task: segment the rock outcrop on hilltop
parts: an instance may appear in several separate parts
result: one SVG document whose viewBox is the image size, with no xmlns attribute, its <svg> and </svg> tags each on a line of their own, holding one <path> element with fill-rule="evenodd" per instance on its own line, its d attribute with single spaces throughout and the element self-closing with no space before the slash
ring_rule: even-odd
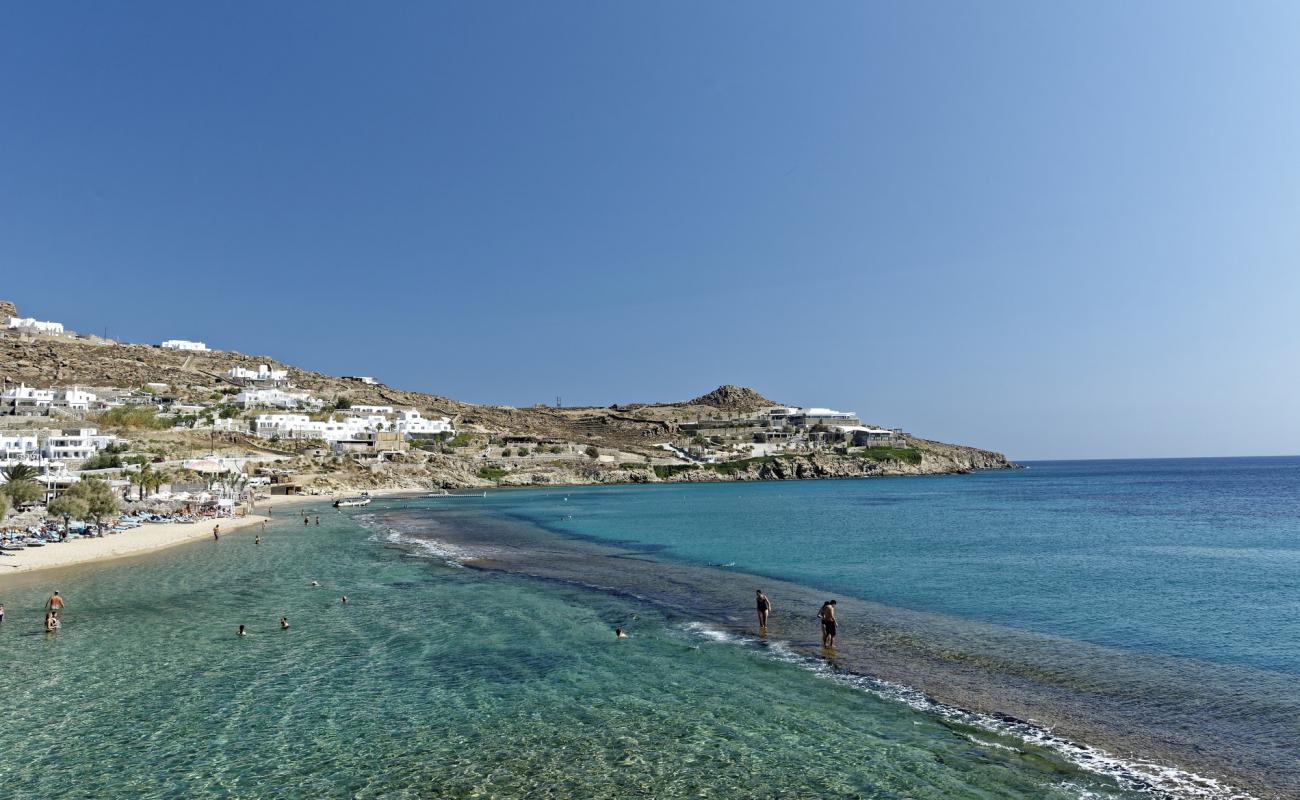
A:
<svg viewBox="0 0 1300 800">
<path fill-rule="evenodd" d="M 693 399 L 683 405 L 702 406 L 709 406 L 728 411 L 756 411 L 774 406 L 780 405 L 767 399 L 751 388 L 728 384 L 721 386 L 709 393 Z"/>
<path fill-rule="evenodd" d="M 15 304 L 9 301 L 0 300 L 0 326 L 7 322 L 9 318 L 19 316 Z"/>
</svg>

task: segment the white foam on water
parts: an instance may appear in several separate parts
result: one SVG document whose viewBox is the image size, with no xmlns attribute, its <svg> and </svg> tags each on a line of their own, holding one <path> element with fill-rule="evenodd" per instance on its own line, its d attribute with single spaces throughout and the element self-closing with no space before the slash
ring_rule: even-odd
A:
<svg viewBox="0 0 1300 800">
<path fill-rule="evenodd" d="M 769 657 L 812 672 L 820 677 L 848 685 L 884 699 L 902 703 L 920 712 L 1023 742 L 1028 745 L 1051 751 L 1081 769 L 1110 778 L 1123 789 L 1144 792 L 1162 800 L 1258 800 L 1255 796 L 1215 779 L 1157 763 L 1122 759 L 1104 750 L 1058 737 L 1048 728 L 1031 722 L 973 712 L 939 702 L 908 686 L 839 670 L 822 660 L 795 652 L 786 644 L 728 632 L 701 622 L 689 622 L 680 627 L 690 634 L 719 644 L 735 644 L 761 651 Z M 1012 750 L 1016 748 L 966 735 L 978 745 Z M 1081 797 L 1092 796 L 1080 787 Z"/>
<path fill-rule="evenodd" d="M 453 544 L 440 540 L 407 534 L 395 529 L 385 527 L 378 520 L 377 516 L 372 514 L 360 514 L 353 518 L 360 526 L 373 531 L 366 541 L 402 546 L 410 549 L 416 556 L 432 558 L 452 567 L 463 568 L 465 561 L 487 557 L 492 553 L 486 549 L 475 549 Z"/>
</svg>

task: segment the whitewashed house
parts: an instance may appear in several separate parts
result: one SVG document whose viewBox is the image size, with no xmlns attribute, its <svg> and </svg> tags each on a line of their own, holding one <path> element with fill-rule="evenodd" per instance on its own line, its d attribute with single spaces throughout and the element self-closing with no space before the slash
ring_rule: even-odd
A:
<svg viewBox="0 0 1300 800">
<path fill-rule="evenodd" d="M 225 373 L 226 377 L 232 380 L 238 380 L 262 382 L 277 382 L 286 381 L 288 374 L 287 370 L 274 370 L 265 364 L 260 364 L 256 370 L 240 367 L 232 368 Z"/>
<path fill-rule="evenodd" d="M 313 397 L 306 391 L 290 392 L 274 388 L 266 389 L 246 389 L 233 397 L 233 403 L 243 408 L 256 408 L 260 407 L 289 409 L 304 408 L 318 408 L 323 404 L 320 400 Z"/>
<path fill-rule="evenodd" d="M 394 407 L 385 405 L 375 405 L 353 404 L 347 411 L 357 414 L 370 415 L 392 415 L 394 412 Z"/>
<path fill-rule="evenodd" d="M 9 317 L 7 324 L 8 329 L 26 333 L 35 333 L 56 334 L 64 332 L 64 326 L 60 323 L 48 321 L 40 321 L 33 318 Z"/>
<path fill-rule="evenodd" d="M 0 405 L 6 413 L 17 414 L 45 414 L 54 403 L 55 393 L 53 389 L 40 389 L 20 384 L 20 386 L 8 389 L 0 393 Z"/>
<path fill-rule="evenodd" d="M 296 436 L 296 432 L 313 430 L 312 426 L 324 423 L 313 423 L 307 415 L 297 414 L 259 414 L 254 420 L 254 434 L 260 437 L 267 438 L 275 436 L 282 438 L 310 438 Z"/>
<path fill-rule="evenodd" d="M 90 410 L 91 406 L 97 403 L 98 399 L 97 395 L 75 388 L 56 390 L 53 403 L 53 407 L 65 409 L 72 412 L 86 412 Z"/>
<path fill-rule="evenodd" d="M 209 351 L 205 343 L 186 340 L 173 339 L 162 342 L 160 347 L 164 349 L 171 349 L 200 352 Z"/>
<path fill-rule="evenodd" d="M 367 385 L 377 385 L 378 383 L 372 376 L 342 376 L 342 379 L 354 381 Z"/>
<path fill-rule="evenodd" d="M 40 448 L 38 442 L 38 437 L 34 434 L 21 433 L 0 433 L 0 463 L 11 464 L 22 462 L 36 463 L 40 457 Z"/>
<path fill-rule="evenodd" d="M 384 429 L 388 422 L 382 417 L 345 417 L 341 419 L 332 418 L 323 422 L 310 420 L 307 415 L 297 414 L 259 414 L 254 421 L 254 431 L 257 436 L 267 438 L 274 436 L 295 439 L 319 439 L 329 442 L 352 439 L 363 433 L 369 433 Z"/>
<path fill-rule="evenodd" d="M 100 433 L 96 428 L 73 428 L 49 431 L 43 450 L 45 458 L 53 460 L 79 461 L 90 458 L 103 449 L 117 441 L 117 437 Z"/>
<path fill-rule="evenodd" d="M 394 430 L 405 434 L 408 439 L 414 436 L 424 436 L 455 432 L 449 418 L 443 417 L 435 420 L 423 418 L 418 410 L 412 409 L 407 409 L 400 412 L 393 426 Z"/>
</svg>

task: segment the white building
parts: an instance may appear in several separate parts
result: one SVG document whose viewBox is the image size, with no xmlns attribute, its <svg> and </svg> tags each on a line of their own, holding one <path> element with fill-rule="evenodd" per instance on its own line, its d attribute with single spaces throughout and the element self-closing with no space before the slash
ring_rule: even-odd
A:
<svg viewBox="0 0 1300 800">
<path fill-rule="evenodd" d="M 384 415 L 392 415 L 394 412 L 394 407 L 385 405 L 372 405 L 354 404 L 347 410 L 352 413 L 359 414 Z"/>
<path fill-rule="evenodd" d="M 39 321 L 33 318 L 9 317 L 7 325 L 8 329 L 31 333 L 44 333 L 51 334 L 64 332 L 64 327 L 61 323 L 46 321 Z"/>
<path fill-rule="evenodd" d="M 40 449 L 37 436 L 33 434 L 16 433 L 14 434 L 0 434 L 0 463 L 31 462 L 36 463 L 40 457 Z"/>
<path fill-rule="evenodd" d="M 362 383 L 368 385 L 377 385 L 378 382 L 372 376 L 343 376 L 343 380 L 350 380 Z"/>
<path fill-rule="evenodd" d="M 770 426 L 776 428 L 792 427 L 803 428 L 810 428 L 819 424 L 832 427 L 843 426 L 857 426 L 861 424 L 855 412 L 842 412 L 824 408 L 808 408 L 791 407 L 770 409 L 766 413 Z"/>
<path fill-rule="evenodd" d="M 209 351 L 205 343 L 186 340 L 173 339 L 162 342 L 160 346 L 164 349 L 170 349 L 192 351 Z"/>
<path fill-rule="evenodd" d="M 254 432 L 257 436 L 265 438 L 276 436 L 283 438 L 310 438 L 296 436 L 296 432 L 313 430 L 312 425 L 323 425 L 323 423 L 313 423 L 307 415 L 297 414 L 259 414 L 254 421 Z"/>
<path fill-rule="evenodd" d="M 55 392 L 51 389 L 39 389 L 20 384 L 20 386 L 11 388 L 0 393 L 0 404 L 11 413 L 17 414 L 37 412 L 42 413 L 47 410 L 54 404 Z"/>
<path fill-rule="evenodd" d="M 235 396 L 232 402 L 236 405 L 245 408 L 255 408 L 259 407 L 272 408 L 292 409 L 304 407 L 311 408 L 320 408 L 321 401 L 312 397 L 309 393 L 301 391 L 297 392 L 290 392 L 272 388 L 266 389 L 246 389 Z"/>
<path fill-rule="evenodd" d="M 387 427 L 387 420 L 380 416 L 332 418 L 325 421 L 312 421 L 307 415 L 297 414 L 259 414 L 254 421 L 254 431 L 257 436 L 265 438 L 277 436 L 283 439 L 318 439 L 330 442 L 352 439 L 364 433 L 372 433 Z"/>
<path fill-rule="evenodd" d="M 117 441 L 116 437 L 99 433 L 96 428 L 72 428 L 74 429 L 50 430 L 43 451 L 46 459 L 77 461 L 91 458 L 100 450 Z"/>
<path fill-rule="evenodd" d="M 414 409 L 407 409 L 400 412 L 393 426 L 394 430 L 403 433 L 409 438 L 416 435 L 433 435 L 445 433 L 455 433 L 450 418 L 444 417 L 435 420 L 422 418 L 419 411 Z"/>
<path fill-rule="evenodd" d="M 234 380 L 261 381 L 277 382 L 287 380 L 288 370 L 274 370 L 265 364 L 260 364 L 256 370 L 239 367 L 232 368 L 225 373 L 227 378 Z"/>
<path fill-rule="evenodd" d="M 95 394 L 74 388 L 70 389 L 56 390 L 53 406 L 61 408 L 65 408 L 70 411 L 77 412 L 87 412 L 91 406 L 97 402 L 98 398 Z"/>
</svg>

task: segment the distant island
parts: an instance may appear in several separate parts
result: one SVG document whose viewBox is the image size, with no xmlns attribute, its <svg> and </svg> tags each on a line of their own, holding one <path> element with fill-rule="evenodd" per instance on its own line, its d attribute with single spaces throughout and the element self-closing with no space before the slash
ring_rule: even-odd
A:
<svg viewBox="0 0 1300 800">
<path fill-rule="evenodd" d="M 231 460 L 270 494 L 314 494 L 383 489 L 421 490 L 548 485 L 804 479 L 947 474 L 1015 467 L 1000 453 L 928 440 L 881 423 L 864 423 L 856 413 L 776 403 L 747 388 L 727 385 L 685 402 L 621 404 L 607 407 L 513 407 L 470 404 L 435 395 L 392 388 L 372 376 L 330 376 L 284 364 L 272 358 L 211 349 L 199 341 L 172 338 L 156 345 L 124 343 L 74 332 L 57 322 L 20 316 L 13 303 L 0 301 L 0 460 L 65 471 L 69 481 L 84 470 L 123 481 L 146 463 L 180 464 L 201 457 Z"/>
</svg>

